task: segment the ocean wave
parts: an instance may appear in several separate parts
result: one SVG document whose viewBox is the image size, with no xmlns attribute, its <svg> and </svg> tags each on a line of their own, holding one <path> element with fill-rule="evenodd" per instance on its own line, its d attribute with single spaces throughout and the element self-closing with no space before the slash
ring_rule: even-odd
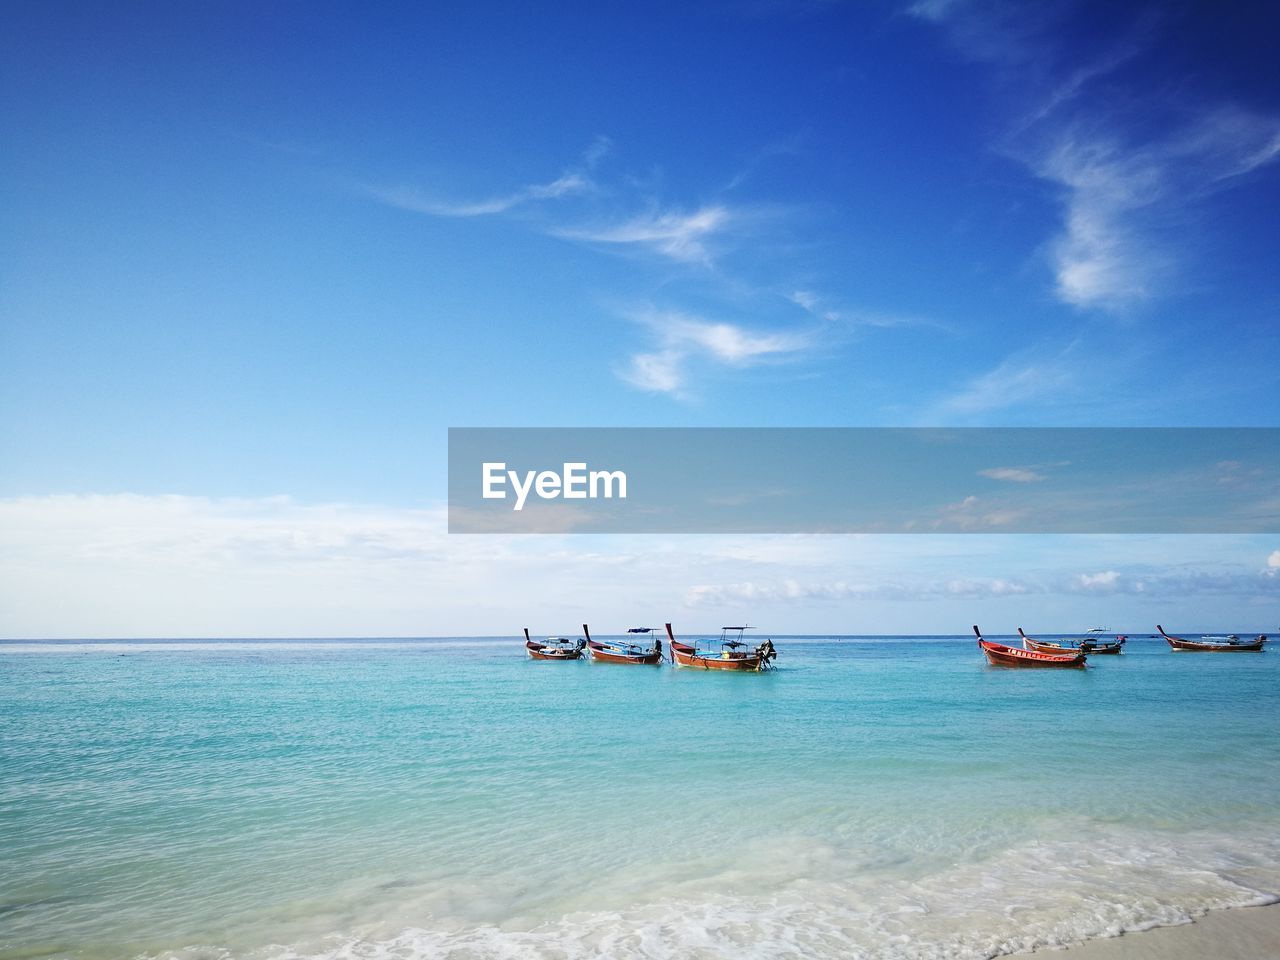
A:
<svg viewBox="0 0 1280 960">
<path fill-rule="evenodd" d="M 1102 829 L 1078 840 L 1027 842 L 980 861 L 947 865 L 916 878 L 869 874 L 847 878 L 795 879 L 774 890 L 746 896 L 711 889 L 710 893 L 655 897 L 620 909 L 579 910 L 541 919 L 526 917 L 473 926 L 443 917 L 413 924 L 414 902 L 401 903 L 381 919 L 338 933 L 252 949 L 197 947 L 159 954 L 167 960 L 253 956 L 257 960 L 568 960 L 602 956 L 620 960 L 762 960 L 785 957 L 903 960 L 977 960 L 1188 922 L 1210 910 L 1275 903 L 1280 882 L 1280 841 L 1269 835 L 1247 838 Z"/>
</svg>

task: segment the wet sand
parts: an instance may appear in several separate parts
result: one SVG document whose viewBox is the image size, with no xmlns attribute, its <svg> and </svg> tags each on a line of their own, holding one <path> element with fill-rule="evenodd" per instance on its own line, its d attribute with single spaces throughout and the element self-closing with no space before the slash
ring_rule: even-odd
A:
<svg viewBox="0 0 1280 960">
<path fill-rule="evenodd" d="M 1035 951 L 1034 956 L 1062 955 L 1065 960 L 1211 960 L 1273 960 L 1280 957 L 1280 903 L 1266 906 L 1214 911 L 1189 924 L 1159 928 L 1108 939 L 1097 940 L 1061 949 Z"/>
</svg>

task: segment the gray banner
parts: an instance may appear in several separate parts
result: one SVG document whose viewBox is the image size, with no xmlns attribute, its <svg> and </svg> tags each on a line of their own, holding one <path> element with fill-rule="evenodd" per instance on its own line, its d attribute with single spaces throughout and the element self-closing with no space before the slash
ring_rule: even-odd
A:
<svg viewBox="0 0 1280 960">
<path fill-rule="evenodd" d="M 450 428 L 449 433 L 449 530 L 455 533 L 1280 533 L 1280 429 L 1270 428 L 583 428 Z"/>
</svg>

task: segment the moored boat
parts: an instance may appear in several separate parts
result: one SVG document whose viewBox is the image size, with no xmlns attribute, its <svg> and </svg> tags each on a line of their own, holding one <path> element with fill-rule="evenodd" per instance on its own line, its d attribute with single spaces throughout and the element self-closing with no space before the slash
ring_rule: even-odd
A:
<svg viewBox="0 0 1280 960">
<path fill-rule="evenodd" d="M 590 638 L 588 625 L 584 624 L 583 629 L 592 660 L 600 662 L 651 665 L 660 665 L 663 660 L 663 649 L 661 639 L 653 636 L 654 628 L 645 627 L 632 628 L 627 631 L 628 640 L 622 641 L 595 641 Z"/>
<path fill-rule="evenodd" d="M 1113 641 L 1104 641 L 1098 638 L 1096 628 L 1083 638 L 1074 643 L 1036 640 L 1027 636 L 1020 626 L 1018 632 L 1026 650 L 1044 653 L 1072 654 L 1083 653 L 1090 655 L 1108 654 L 1115 655 L 1122 653 L 1123 646 L 1127 641 L 1127 637 L 1119 636 Z"/>
<path fill-rule="evenodd" d="M 743 637 L 745 631 L 753 628 L 749 626 L 728 626 L 723 628 L 719 641 L 695 641 L 692 645 L 675 640 L 671 624 L 667 622 L 666 627 L 673 661 L 677 666 L 730 671 L 762 671 L 769 668 L 777 653 L 771 640 L 766 640 L 754 646 Z"/>
<path fill-rule="evenodd" d="M 1078 651 L 1071 653 L 1047 653 L 1000 644 L 984 639 L 977 625 L 973 626 L 979 647 L 992 665 L 1016 667 L 1053 667 L 1082 668 L 1086 666 L 1086 654 Z"/>
<path fill-rule="evenodd" d="M 524 633 L 526 641 L 525 646 L 530 658 L 537 660 L 576 660 L 581 658 L 586 642 L 581 638 L 572 639 L 561 637 L 548 637 L 544 640 L 534 642 L 530 637 L 529 631 L 526 626 Z"/>
<path fill-rule="evenodd" d="M 1174 651 L 1189 652 L 1263 652 L 1267 638 L 1264 634 L 1250 641 L 1242 641 L 1238 637 L 1234 640 L 1227 638 L 1220 640 L 1207 638 L 1197 641 L 1189 640 L 1167 634 L 1158 623 L 1157 628 L 1160 634 Z"/>
</svg>

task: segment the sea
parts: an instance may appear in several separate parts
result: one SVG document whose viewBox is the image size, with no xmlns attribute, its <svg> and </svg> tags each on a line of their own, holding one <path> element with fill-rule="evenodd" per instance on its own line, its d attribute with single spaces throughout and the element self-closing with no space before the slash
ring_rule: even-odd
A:
<svg viewBox="0 0 1280 960">
<path fill-rule="evenodd" d="M 756 674 L 527 659 L 522 637 L 337 640 L 9 641 L 0 644 L 0 958 L 249 958 L 257 960 L 424 958 L 816 958 L 985 958 L 1187 921 L 1207 911 L 1276 901 L 1280 879 L 1280 654 L 1173 654 L 1161 640 L 1134 636 L 1122 656 L 1095 656 L 1086 670 L 1020 670 L 987 666 L 972 637 L 775 637 L 777 670 Z"/>
</svg>

